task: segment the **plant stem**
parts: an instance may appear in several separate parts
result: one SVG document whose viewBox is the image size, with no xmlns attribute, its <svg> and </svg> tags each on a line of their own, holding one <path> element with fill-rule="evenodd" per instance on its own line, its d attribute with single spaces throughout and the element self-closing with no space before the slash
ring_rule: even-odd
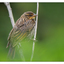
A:
<svg viewBox="0 0 64 64">
<path fill-rule="evenodd" d="M 12 26 L 14 27 L 15 24 L 13 16 L 11 7 L 9 2 L 4 2 L 4 3 L 6 6 L 8 10 L 9 15 L 11 22 Z"/>
<path fill-rule="evenodd" d="M 39 16 L 36 16 L 36 20 L 35 31 L 34 36 L 34 40 L 36 40 L 37 29 L 38 17 Z M 35 43 L 36 42 L 33 42 L 33 46 L 32 50 L 31 61 L 32 61 L 34 53 Z M 37 2 L 37 10 L 36 14 L 38 15 L 39 6 L 39 2 Z"/>
</svg>

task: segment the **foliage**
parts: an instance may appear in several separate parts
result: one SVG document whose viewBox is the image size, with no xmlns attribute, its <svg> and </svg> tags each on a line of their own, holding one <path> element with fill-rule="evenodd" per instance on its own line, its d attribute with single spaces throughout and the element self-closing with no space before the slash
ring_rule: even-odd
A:
<svg viewBox="0 0 64 64">
<path fill-rule="evenodd" d="M 40 3 L 39 10 L 39 14 L 38 27 L 37 36 L 37 40 L 35 44 L 35 50 L 34 54 L 33 61 L 64 61 L 64 50 L 63 52 L 64 48 L 64 13 L 63 15 L 64 11 L 64 3 Z M 10 31 L 12 28 L 12 26 L 10 20 L 8 16 L 9 16 L 8 13 L 6 6 L 2 3 L 0 3 L 0 61 L 23 61 L 22 59 L 22 55 L 21 57 L 17 51 L 16 56 L 14 60 L 13 59 L 11 60 L 7 59 L 7 56 L 9 48 L 6 49 L 8 35 Z M 32 12 L 36 13 L 36 3 L 11 3 L 11 5 L 15 21 L 25 12 L 28 11 L 34 11 Z M 21 43 L 21 47 L 20 48 L 22 51 L 26 60 L 26 61 L 30 61 L 30 59 L 32 51 L 32 47 L 33 41 L 31 40 L 29 41 L 25 41 Z"/>
</svg>

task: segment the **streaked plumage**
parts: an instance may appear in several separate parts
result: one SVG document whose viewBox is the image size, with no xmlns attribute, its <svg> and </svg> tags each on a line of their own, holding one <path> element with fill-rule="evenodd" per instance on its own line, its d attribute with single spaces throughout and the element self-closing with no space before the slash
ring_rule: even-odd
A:
<svg viewBox="0 0 64 64">
<path fill-rule="evenodd" d="M 30 34 L 33 29 L 34 29 L 35 25 L 35 16 L 36 16 L 33 12 L 29 11 L 27 12 L 26 12 L 22 15 L 21 16 L 16 22 L 15 26 L 14 27 L 11 31 L 8 38 L 8 41 L 7 48 L 10 44 L 10 48 L 12 48 L 12 49 L 17 45 L 19 41 L 21 41 Z"/>
</svg>

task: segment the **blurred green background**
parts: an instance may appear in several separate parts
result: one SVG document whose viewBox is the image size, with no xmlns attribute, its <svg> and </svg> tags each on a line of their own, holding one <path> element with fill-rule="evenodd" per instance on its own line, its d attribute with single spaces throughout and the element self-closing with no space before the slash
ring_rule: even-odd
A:
<svg viewBox="0 0 64 64">
<path fill-rule="evenodd" d="M 42 1 L 39 5 L 39 9 L 38 22 L 37 37 L 37 42 L 35 44 L 34 56 L 32 61 L 64 61 L 64 3 L 42 3 Z M 7 59 L 7 56 L 9 48 L 6 49 L 7 41 L 8 36 L 10 31 L 11 31 L 12 27 L 9 16 L 8 11 L 6 7 L 3 3 L 0 3 L 0 61 L 23 61 L 22 57 L 23 59 L 22 55 L 20 55 L 19 56 L 19 52 L 17 52 L 15 58 L 11 60 Z M 27 11 L 31 11 L 35 13 L 36 13 L 36 6 L 37 6 L 36 2 L 34 3 L 13 3 L 9 4 L 11 5 L 14 18 L 15 21 L 17 21 L 17 20 L 23 13 Z M 30 61 L 31 54 L 32 52 L 32 47 L 33 41 L 26 41 L 22 43 L 21 44 L 20 49 L 22 50 L 21 54 L 22 54 L 22 51 L 25 58 L 25 61 Z"/>
</svg>

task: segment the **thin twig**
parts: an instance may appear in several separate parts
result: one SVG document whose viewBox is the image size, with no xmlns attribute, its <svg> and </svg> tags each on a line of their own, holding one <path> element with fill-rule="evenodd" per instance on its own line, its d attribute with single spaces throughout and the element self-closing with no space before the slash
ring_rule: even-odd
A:
<svg viewBox="0 0 64 64">
<path fill-rule="evenodd" d="M 12 26 L 14 27 L 15 24 L 12 12 L 9 2 L 4 2 L 4 3 L 6 6 L 8 10 L 10 19 L 11 21 Z"/>
<path fill-rule="evenodd" d="M 4 2 L 5 6 L 6 5 L 9 15 L 11 22 L 11 23 L 14 28 L 15 23 L 14 20 L 13 15 L 10 4 L 9 2 Z M 24 56 L 22 52 L 23 51 L 18 50 L 21 51 L 18 53 L 22 53 L 23 58 L 22 58 L 24 62 L 25 60 Z M 20 49 L 19 46 L 18 49 Z"/>
<path fill-rule="evenodd" d="M 36 40 L 37 29 L 38 17 L 38 16 L 36 16 L 36 20 L 35 31 L 34 36 L 34 40 Z M 33 42 L 33 46 L 32 50 L 31 61 L 32 61 L 34 53 L 35 42 Z M 39 5 L 38 1 L 37 3 L 37 13 L 36 14 L 38 15 Z"/>
</svg>

